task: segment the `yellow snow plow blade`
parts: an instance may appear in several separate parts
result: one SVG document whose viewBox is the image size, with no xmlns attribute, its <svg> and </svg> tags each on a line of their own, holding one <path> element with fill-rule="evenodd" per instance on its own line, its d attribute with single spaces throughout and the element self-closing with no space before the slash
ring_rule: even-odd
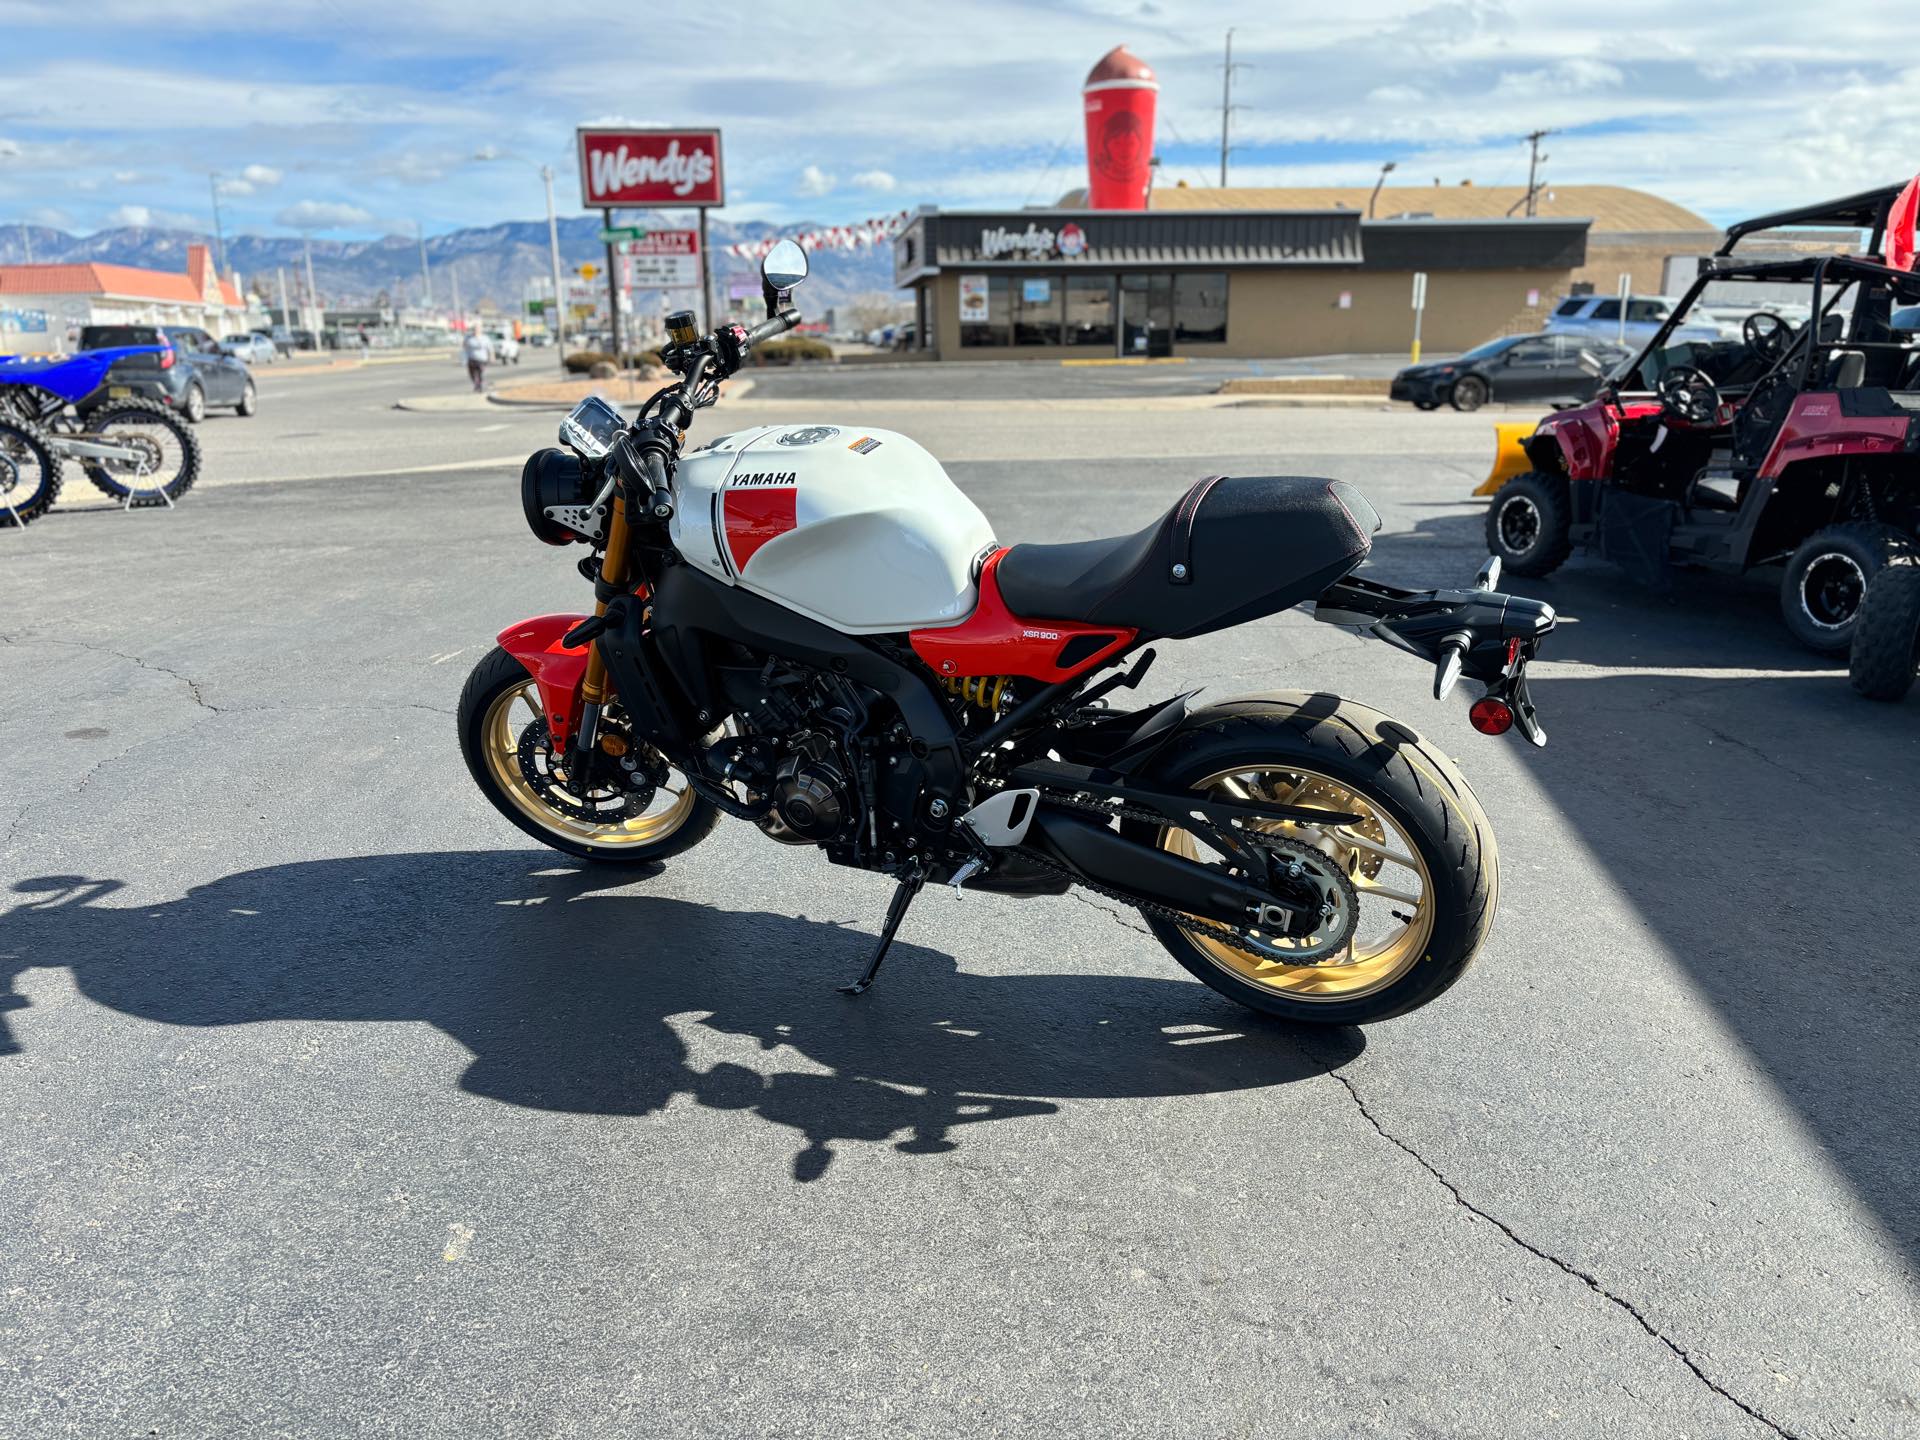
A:
<svg viewBox="0 0 1920 1440">
<path fill-rule="evenodd" d="M 1497 492 L 1506 481 L 1517 475 L 1528 473 L 1533 468 L 1532 462 L 1521 447 L 1523 441 L 1532 435 L 1537 422 L 1495 423 L 1496 453 L 1491 473 L 1471 494 L 1478 496 L 1489 496 Z"/>
</svg>

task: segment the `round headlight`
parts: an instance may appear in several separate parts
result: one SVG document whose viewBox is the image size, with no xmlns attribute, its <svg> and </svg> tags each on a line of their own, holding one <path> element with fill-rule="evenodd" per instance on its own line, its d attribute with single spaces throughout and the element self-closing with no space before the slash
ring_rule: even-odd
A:
<svg viewBox="0 0 1920 1440">
<path fill-rule="evenodd" d="M 523 468 L 521 483 L 523 510 L 530 529 L 544 543 L 559 546 L 587 539 L 547 512 L 560 507 L 574 507 L 582 510 L 591 503 L 594 492 L 581 460 L 570 453 L 554 448 L 546 448 L 531 454 Z"/>
</svg>

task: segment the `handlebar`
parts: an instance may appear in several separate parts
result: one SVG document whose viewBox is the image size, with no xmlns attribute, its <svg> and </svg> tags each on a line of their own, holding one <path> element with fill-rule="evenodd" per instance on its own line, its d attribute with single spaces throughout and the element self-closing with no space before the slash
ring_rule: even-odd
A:
<svg viewBox="0 0 1920 1440">
<path fill-rule="evenodd" d="M 799 323 L 800 317 L 798 310 L 789 309 L 769 318 L 746 334 L 744 343 L 747 349 L 792 330 Z"/>
</svg>

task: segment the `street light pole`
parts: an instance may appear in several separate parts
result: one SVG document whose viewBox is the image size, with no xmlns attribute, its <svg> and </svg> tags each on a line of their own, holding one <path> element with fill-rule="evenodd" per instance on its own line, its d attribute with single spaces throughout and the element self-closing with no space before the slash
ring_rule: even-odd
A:
<svg viewBox="0 0 1920 1440">
<path fill-rule="evenodd" d="M 316 354 L 320 348 L 320 339 L 324 324 L 323 314 L 320 309 L 318 296 L 314 280 L 311 257 L 311 231 L 302 231 L 303 241 L 308 304 L 314 313 L 310 323 L 315 340 Z"/>
<path fill-rule="evenodd" d="M 1390 161 L 1384 163 L 1370 197 L 1367 213 L 1368 219 L 1374 218 L 1375 204 L 1385 180 L 1386 176 L 1397 168 L 1397 162 Z"/>
<path fill-rule="evenodd" d="M 210 187 L 215 225 L 216 251 L 218 258 L 220 271 L 224 272 L 228 269 L 224 246 L 223 224 L 218 199 L 219 172 L 211 172 L 210 177 Z"/>
<path fill-rule="evenodd" d="M 553 333 L 556 352 L 563 372 L 565 368 L 564 333 L 564 305 L 561 289 L 562 277 L 553 184 L 552 166 L 543 164 L 540 169 L 545 188 L 550 247 L 550 259 L 553 287 L 552 307 L 548 313 L 549 327 Z"/>
<path fill-rule="evenodd" d="M 427 254 L 424 243 L 424 228 L 416 218 L 415 222 L 423 286 L 423 296 L 422 305 L 423 309 L 430 309 L 432 304 L 431 282 Z"/>
</svg>

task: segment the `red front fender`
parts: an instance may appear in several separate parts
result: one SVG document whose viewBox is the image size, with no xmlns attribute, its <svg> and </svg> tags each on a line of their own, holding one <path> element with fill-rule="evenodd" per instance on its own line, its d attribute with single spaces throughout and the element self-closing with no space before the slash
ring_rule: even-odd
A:
<svg viewBox="0 0 1920 1440">
<path fill-rule="evenodd" d="M 578 614 L 550 614 L 517 622 L 500 632 L 496 642 L 527 669 L 538 685 L 554 748 L 563 752 L 570 742 L 578 711 L 578 693 L 586 668 L 591 645 L 567 648 L 563 636 L 589 617 Z"/>
</svg>

